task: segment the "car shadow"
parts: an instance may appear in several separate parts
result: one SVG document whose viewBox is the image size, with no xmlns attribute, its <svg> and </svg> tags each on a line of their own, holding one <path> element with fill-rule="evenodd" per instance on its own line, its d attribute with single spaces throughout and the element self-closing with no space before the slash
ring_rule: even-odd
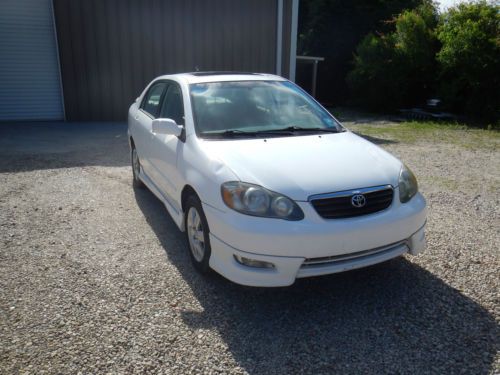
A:
<svg viewBox="0 0 500 375">
<path fill-rule="evenodd" d="M 300 373 L 434 373 L 443 368 L 448 373 L 472 373 L 485 374 L 490 372 L 499 346 L 499 329 L 493 316 L 481 306 L 426 270 L 402 258 L 361 270 L 316 278 L 299 280 L 289 288 L 253 288 L 236 285 L 213 273 L 207 277 L 196 273 L 191 265 L 183 235 L 178 229 L 161 203 L 147 190 L 136 189 L 135 196 L 138 205 L 164 249 L 168 260 L 176 266 L 203 308 L 201 312 L 187 309 L 182 312 L 182 321 L 193 329 L 215 329 L 225 342 L 235 361 L 249 374 Z"/>
<path fill-rule="evenodd" d="M 398 141 L 389 139 L 375 137 L 363 134 L 353 131 L 353 133 L 373 143 L 378 145 L 387 144 L 394 144 L 399 143 Z"/>
<path fill-rule="evenodd" d="M 127 124 L 123 122 L 23 122 L 10 123 L 0 123 L 0 157 L 3 161 L 0 165 L 0 173 L 49 169 L 91 166 L 126 166 L 130 165 L 127 135 Z"/>
</svg>

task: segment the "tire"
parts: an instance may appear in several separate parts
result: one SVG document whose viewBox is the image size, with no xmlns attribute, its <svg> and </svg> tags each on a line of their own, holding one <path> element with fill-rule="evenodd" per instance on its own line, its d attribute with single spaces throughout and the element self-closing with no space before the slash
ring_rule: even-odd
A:
<svg viewBox="0 0 500 375">
<path fill-rule="evenodd" d="M 131 153 L 131 161 L 133 176 L 133 187 L 135 188 L 139 188 L 143 189 L 145 186 L 143 182 L 140 179 L 138 175 L 140 173 L 140 169 L 141 167 L 140 162 L 137 151 L 134 144 L 133 146 L 132 144 Z"/>
<path fill-rule="evenodd" d="M 209 261 L 211 253 L 211 250 L 209 234 L 209 227 L 200 201 L 198 197 L 194 195 L 190 195 L 187 199 L 185 205 L 185 228 L 186 240 L 191 260 L 196 270 L 203 274 L 209 273 Z"/>
</svg>

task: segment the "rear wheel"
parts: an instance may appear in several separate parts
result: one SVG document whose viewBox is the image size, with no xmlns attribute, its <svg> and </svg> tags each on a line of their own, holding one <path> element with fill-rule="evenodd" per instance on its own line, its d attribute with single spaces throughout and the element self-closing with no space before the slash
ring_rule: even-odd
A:
<svg viewBox="0 0 500 375">
<path fill-rule="evenodd" d="M 133 186 L 137 188 L 144 188 L 144 183 L 140 180 L 139 176 L 141 167 L 140 162 L 137 151 L 134 145 L 133 144 L 131 151 L 131 160 L 133 176 Z"/>
<path fill-rule="evenodd" d="M 187 198 L 185 206 L 185 223 L 187 244 L 192 262 L 195 268 L 202 273 L 207 273 L 209 270 L 209 261 L 211 253 L 208 224 L 199 199 L 194 195 L 192 195 Z"/>
</svg>

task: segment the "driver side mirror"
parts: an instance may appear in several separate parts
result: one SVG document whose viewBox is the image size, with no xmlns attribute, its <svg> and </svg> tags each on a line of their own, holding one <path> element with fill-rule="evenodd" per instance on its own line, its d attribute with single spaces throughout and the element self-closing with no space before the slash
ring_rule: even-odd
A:
<svg viewBox="0 0 500 375">
<path fill-rule="evenodd" d="M 176 124 L 175 120 L 163 118 L 159 118 L 152 121 L 152 129 L 153 133 L 160 134 L 173 135 L 177 137 L 180 137 L 183 131 L 183 127 Z"/>
</svg>

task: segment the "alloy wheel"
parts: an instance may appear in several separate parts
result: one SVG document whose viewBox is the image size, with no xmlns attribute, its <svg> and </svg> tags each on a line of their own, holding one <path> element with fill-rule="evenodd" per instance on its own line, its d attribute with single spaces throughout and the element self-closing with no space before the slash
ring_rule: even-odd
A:
<svg viewBox="0 0 500 375">
<path fill-rule="evenodd" d="M 202 222 L 200 215 L 195 207 L 190 207 L 187 217 L 187 229 L 190 249 L 196 261 L 201 262 L 203 259 L 205 252 L 204 230 Z"/>
</svg>

